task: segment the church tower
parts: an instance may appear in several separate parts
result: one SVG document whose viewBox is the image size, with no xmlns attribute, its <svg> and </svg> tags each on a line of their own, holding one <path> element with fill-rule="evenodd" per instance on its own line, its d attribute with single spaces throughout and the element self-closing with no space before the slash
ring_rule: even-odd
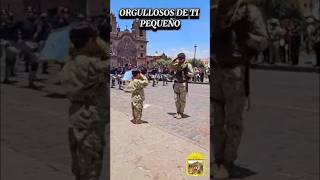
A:
<svg viewBox="0 0 320 180">
<path fill-rule="evenodd" d="M 111 28 L 113 33 L 116 33 L 117 31 L 117 24 L 115 15 L 111 13 L 110 20 Z"/>
<path fill-rule="evenodd" d="M 132 24 L 132 29 L 131 27 L 132 32 L 136 38 L 143 40 L 146 40 L 146 32 L 145 30 L 141 30 L 139 27 L 139 22 L 138 20 L 134 20 Z"/>
<path fill-rule="evenodd" d="M 132 24 L 131 32 L 133 36 L 137 39 L 137 54 L 138 52 L 137 57 L 138 61 L 141 62 L 139 65 L 145 64 L 146 63 L 147 49 L 146 32 L 146 30 L 143 30 L 139 28 L 139 22 L 138 20 L 134 20 Z"/>
</svg>

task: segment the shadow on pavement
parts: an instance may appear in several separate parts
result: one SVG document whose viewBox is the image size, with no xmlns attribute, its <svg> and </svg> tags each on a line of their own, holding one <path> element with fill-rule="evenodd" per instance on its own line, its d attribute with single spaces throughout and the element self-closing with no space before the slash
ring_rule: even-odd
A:
<svg viewBox="0 0 320 180">
<path fill-rule="evenodd" d="M 47 79 L 42 78 L 38 78 L 34 80 L 37 82 L 45 82 Z"/>
<path fill-rule="evenodd" d="M 230 177 L 230 179 L 242 179 L 252 176 L 256 175 L 257 173 L 247 168 L 238 166 L 236 164 L 236 168 L 235 166 L 237 172 L 239 172 L 239 176 L 238 174 L 237 177 Z"/>
<path fill-rule="evenodd" d="M 136 121 L 133 119 L 132 118 L 131 123 L 132 123 L 136 125 L 143 124 L 147 124 L 150 122 L 141 120 L 140 121 Z"/>
<path fill-rule="evenodd" d="M 19 81 L 10 81 L 8 82 L 1 82 L 1 84 L 12 85 L 17 85 L 15 84 Z"/>
<path fill-rule="evenodd" d="M 20 88 L 24 88 L 38 91 L 43 91 L 41 90 L 45 87 L 43 86 L 39 86 L 38 84 L 36 87 L 22 86 L 20 86 Z"/>
<path fill-rule="evenodd" d="M 210 180 L 221 180 L 236 179 L 243 179 L 247 178 L 251 176 L 257 175 L 257 173 L 247 168 L 238 166 L 236 164 L 236 168 L 235 166 L 238 175 L 235 177 L 231 177 L 224 179 L 220 179 L 214 178 L 212 174 L 210 174 Z"/>
<path fill-rule="evenodd" d="M 65 94 L 55 93 L 48 93 L 50 94 L 46 94 L 44 97 L 50 98 L 61 99 L 65 99 L 66 97 L 66 95 Z"/>
<path fill-rule="evenodd" d="M 55 85 L 62 85 L 61 81 L 59 81 L 57 82 L 52 83 Z"/>
</svg>

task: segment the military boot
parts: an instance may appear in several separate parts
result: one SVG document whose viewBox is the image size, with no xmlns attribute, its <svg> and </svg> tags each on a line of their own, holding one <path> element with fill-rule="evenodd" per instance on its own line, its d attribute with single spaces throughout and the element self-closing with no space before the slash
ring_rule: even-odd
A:
<svg viewBox="0 0 320 180">
<path fill-rule="evenodd" d="M 176 113 L 174 116 L 174 118 L 178 118 L 177 117 L 179 113 Z"/>
<path fill-rule="evenodd" d="M 137 125 L 141 122 L 137 119 L 132 119 L 131 121 L 133 124 Z"/>
<path fill-rule="evenodd" d="M 227 180 L 229 178 L 229 174 L 227 169 L 224 165 L 220 164 L 214 164 L 212 168 L 211 167 L 211 172 L 213 175 L 213 180 Z"/>
<path fill-rule="evenodd" d="M 230 178 L 240 178 L 242 177 L 242 173 L 239 168 L 237 168 L 233 162 L 229 163 L 224 163 L 224 165 L 228 171 Z"/>
<path fill-rule="evenodd" d="M 176 119 L 182 119 L 182 114 L 181 113 L 177 113 Z"/>
<path fill-rule="evenodd" d="M 182 113 L 180 113 L 181 117 L 182 118 L 186 118 L 186 116 Z"/>
</svg>

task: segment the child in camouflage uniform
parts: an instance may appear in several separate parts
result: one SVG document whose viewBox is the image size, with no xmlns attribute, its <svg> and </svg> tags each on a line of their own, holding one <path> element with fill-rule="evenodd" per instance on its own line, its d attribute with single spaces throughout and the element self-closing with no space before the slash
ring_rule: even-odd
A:
<svg viewBox="0 0 320 180">
<path fill-rule="evenodd" d="M 131 100 L 132 112 L 133 118 L 132 122 L 135 124 L 140 124 L 144 122 L 144 121 L 141 120 L 143 107 L 143 102 L 145 99 L 144 93 L 144 89 L 148 84 L 148 80 L 139 70 L 133 69 L 135 70 L 132 70 L 133 79 L 128 86 L 129 93 L 130 92 L 132 92 Z"/>
<path fill-rule="evenodd" d="M 69 116 L 69 140 L 72 162 L 72 170 L 77 180 L 99 180 L 103 163 L 103 155 L 105 144 L 106 127 L 108 122 L 107 108 L 107 96 L 108 90 L 107 85 L 108 69 L 107 57 L 104 57 L 106 51 L 104 47 L 100 45 L 97 33 L 91 25 L 84 23 L 80 23 L 73 27 L 70 33 L 70 38 L 73 46 L 70 51 L 70 59 L 68 59 L 62 71 L 63 81 L 62 81 L 65 88 L 67 97 L 70 101 Z"/>
</svg>

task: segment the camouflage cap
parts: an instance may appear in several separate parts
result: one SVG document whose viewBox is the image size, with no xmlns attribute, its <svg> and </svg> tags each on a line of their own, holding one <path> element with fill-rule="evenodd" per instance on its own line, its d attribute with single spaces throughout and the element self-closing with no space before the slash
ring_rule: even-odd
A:
<svg viewBox="0 0 320 180">
<path fill-rule="evenodd" d="M 98 35 L 95 29 L 91 24 L 83 22 L 81 22 L 76 24 L 72 27 L 72 28 L 69 35 L 70 37 L 70 39 L 73 44 L 77 49 L 84 45 L 90 38 L 96 38 Z"/>
<path fill-rule="evenodd" d="M 133 71 L 131 71 L 132 73 L 133 78 L 134 77 L 140 73 L 141 73 L 140 69 L 135 68 L 131 70 Z"/>
<path fill-rule="evenodd" d="M 185 59 L 186 57 L 187 56 L 183 53 L 179 53 L 177 57 L 179 58 L 177 59 Z"/>
</svg>

